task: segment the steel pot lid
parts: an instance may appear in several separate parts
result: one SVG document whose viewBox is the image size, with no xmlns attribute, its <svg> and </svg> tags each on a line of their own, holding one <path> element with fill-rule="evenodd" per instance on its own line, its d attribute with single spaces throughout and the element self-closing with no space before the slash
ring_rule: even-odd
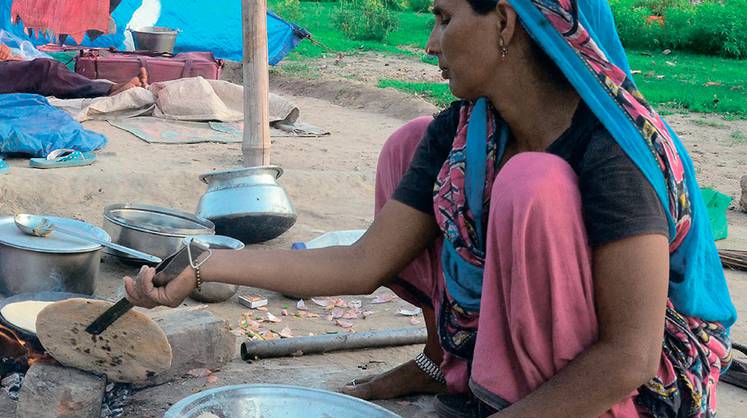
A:
<svg viewBox="0 0 747 418">
<path fill-rule="evenodd" d="M 210 220 L 185 212 L 173 209 L 141 204 L 116 204 L 105 207 L 104 218 L 117 225 L 132 229 L 159 235 L 176 236 L 187 236 L 207 234 L 214 232 L 215 226 Z"/>
<path fill-rule="evenodd" d="M 266 166 L 246 167 L 215 171 L 208 173 L 199 176 L 199 179 L 205 183 L 209 183 L 209 181 L 215 178 L 226 180 L 257 175 L 273 175 L 275 179 L 279 178 L 283 173 L 283 169 L 281 167 L 272 165 Z"/>
<path fill-rule="evenodd" d="M 0 218 L 0 243 L 16 248 L 45 253 L 81 253 L 93 251 L 100 249 L 101 245 L 55 231 L 46 238 L 33 236 L 27 234 L 18 229 L 12 216 Z M 110 236 L 102 229 L 88 223 L 69 218 L 49 216 L 43 215 L 54 224 L 92 236 L 102 240 L 111 241 Z"/>
</svg>

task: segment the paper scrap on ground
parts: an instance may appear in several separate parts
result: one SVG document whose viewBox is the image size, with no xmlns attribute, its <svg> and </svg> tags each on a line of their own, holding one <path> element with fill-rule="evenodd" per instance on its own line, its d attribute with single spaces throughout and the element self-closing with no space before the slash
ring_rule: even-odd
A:
<svg viewBox="0 0 747 418">
<path fill-rule="evenodd" d="M 371 303 L 376 304 L 388 303 L 393 301 L 393 300 L 397 299 L 397 296 L 393 294 L 387 293 L 388 294 L 377 295 L 371 302 Z"/>
<path fill-rule="evenodd" d="M 398 313 L 399 314 L 405 316 L 416 316 L 422 313 L 422 309 L 418 308 L 413 308 L 415 309 L 400 309 Z"/>
<path fill-rule="evenodd" d="M 204 377 L 206 377 L 212 374 L 212 371 L 206 368 L 195 368 L 197 369 L 192 369 L 187 372 L 187 374 L 193 377 L 199 378 Z"/>
<path fill-rule="evenodd" d="M 269 312 L 267 312 L 267 318 L 266 320 L 270 322 L 277 323 L 282 322 L 282 320 L 271 313 Z"/>
<path fill-rule="evenodd" d="M 330 305 L 331 301 L 328 299 L 322 299 L 312 298 L 311 301 L 317 305 L 322 307 L 326 307 Z"/>
<path fill-rule="evenodd" d="M 336 323 L 336 325 L 346 329 L 348 328 L 352 328 L 354 324 L 352 322 L 343 320 L 337 320 Z"/>
<path fill-rule="evenodd" d="M 331 315 L 333 319 L 337 319 L 342 318 L 344 313 L 343 309 L 339 308 L 335 308 L 332 312 Z"/>
</svg>

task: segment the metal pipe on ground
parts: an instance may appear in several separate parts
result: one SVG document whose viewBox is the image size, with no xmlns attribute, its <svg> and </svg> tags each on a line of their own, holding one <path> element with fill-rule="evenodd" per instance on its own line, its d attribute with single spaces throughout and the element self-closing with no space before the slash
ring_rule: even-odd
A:
<svg viewBox="0 0 747 418">
<path fill-rule="evenodd" d="M 248 361 L 260 358 L 281 357 L 302 354 L 315 354 L 336 351 L 397 346 L 404 345 L 425 344 L 427 336 L 426 328 L 402 328 L 366 332 L 297 337 L 274 340 L 250 340 L 241 344 L 241 358 Z"/>
</svg>

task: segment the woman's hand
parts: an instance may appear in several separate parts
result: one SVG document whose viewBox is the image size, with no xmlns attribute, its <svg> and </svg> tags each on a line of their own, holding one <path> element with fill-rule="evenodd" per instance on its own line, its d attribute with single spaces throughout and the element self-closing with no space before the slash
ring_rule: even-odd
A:
<svg viewBox="0 0 747 418">
<path fill-rule="evenodd" d="M 149 309 L 158 306 L 178 307 L 196 287 L 196 277 L 192 268 L 188 267 L 178 276 L 169 282 L 166 286 L 160 287 L 155 287 L 153 282 L 156 272 L 154 267 L 143 266 L 135 279 L 128 277 L 124 277 L 124 282 L 127 298 L 133 305 L 147 308 Z"/>
</svg>

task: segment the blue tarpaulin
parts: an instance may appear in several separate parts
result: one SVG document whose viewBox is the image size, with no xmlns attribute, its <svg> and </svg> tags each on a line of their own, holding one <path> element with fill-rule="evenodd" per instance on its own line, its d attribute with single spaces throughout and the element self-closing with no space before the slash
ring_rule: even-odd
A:
<svg viewBox="0 0 747 418">
<path fill-rule="evenodd" d="M 112 14 L 117 27 L 116 33 L 99 37 L 92 42 L 86 35 L 83 45 L 97 47 L 112 47 L 123 50 L 131 46 L 126 29 L 131 22 L 147 22 L 151 25 L 168 27 L 180 30 L 174 52 L 197 51 L 210 51 L 218 58 L 238 61 L 242 60 L 242 45 L 241 0 L 123 0 Z M 302 39 L 309 36 L 306 31 L 270 12 L 267 16 L 268 48 L 269 64 L 274 65 L 281 61 Z M 0 29 L 5 29 L 28 40 L 22 25 L 11 25 L 10 20 L 11 0 L 0 0 Z M 31 40 L 37 45 L 49 43 L 50 37 L 35 37 Z M 65 41 L 72 44 L 72 40 Z"/>
<path fill-rule="evenodd" d="M 50 105 L 45 97 L 38 95 L 22 93 L 18 94 L 0 94 L 0 154 L 21 154 L 36 157 L 46 157 L 51 151 L 61 148 L 72 149 L 80 151 L 92 151 L 102 147 L 107 143 L 107 139 L 102 135 L 85 129 L 67 113 Z"/>
</svg>

